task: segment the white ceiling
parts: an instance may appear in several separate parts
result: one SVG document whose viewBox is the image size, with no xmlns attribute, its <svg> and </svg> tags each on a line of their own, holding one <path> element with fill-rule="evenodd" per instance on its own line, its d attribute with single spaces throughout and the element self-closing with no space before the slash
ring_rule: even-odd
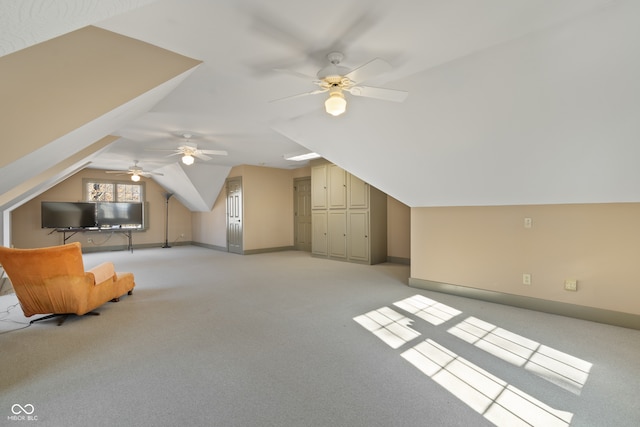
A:
<svg viewBox="0 0 640 427">
<path fill-rule="evenodd" d="M 640 107 L 639 2 L 632 0 L 418 0 L 351 1 L 251 0 L 68 1 L 4 0 L 0 5 L 0 54 L 4 55 L 86 25 L 94 25 L 203 61 L 182 83 L 147 112 L 109 133 L 122 137 L 93 159 L 90 168 L 125 169 L 137 159 L 145 170 L 163 169 L 179 160 L 149 148 L 176 148 L 182 132 L 191 132 L 199 148 L 227 150 L 230 154 L 199 165 L 216 170 L 242 164 L 295 168 L 300 164 L 282 159 L 284 154 L 311 149 L 411 206 L 476 205 L 640 201 L 640 173 L 634 162 L 640 155 Z M 345 54 L 344 66 L 355 68 L 378 56 L 392 63 L 394 70 L 366 83 L 410 92 L 404 104 L 348 96 L 348 112 L 334 119 L 322 111 L 325 94 L 274 103 L 268 101 L 316 89 L 310 81 L 293 74 L 313 75 L 326 64 L 326 54 L 337 49 Z M 288 69 L 293 73 L 276 72 L 275 68 Z"/>
</svg>

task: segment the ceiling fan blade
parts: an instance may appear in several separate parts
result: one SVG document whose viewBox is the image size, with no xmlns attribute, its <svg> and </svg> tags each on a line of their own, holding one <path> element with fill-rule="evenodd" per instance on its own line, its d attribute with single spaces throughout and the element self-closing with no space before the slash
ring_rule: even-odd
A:
<svg viewBox="0 0 640 427">
<path fill-rule="evenodd" d="M 397 102 L 402 102 L 408 97 L 408 92 L 399 90 L 381 88 L 366 86 L 357 86 L 347 89 L 352 95 L 378 99 L 383 100 Z"/>
<path fill-rule="evenodd" d="M 227 156 L 228 154 L 228 152 L 224 150 L 197 150 L 201 153 L 205 154 L 214 155 Z"/>
<path fill-rule="evenodd" d="M 193 153 L 192 155 L 197 158 L 202 160 L 207 161 L 212 159 L 213 158 L 204 154 L 199 150 L 199 151 Z"/>
<path fill-rule="evenodd" d="M 125 175 L 131 173 L 130 171 L 126 171 L 120 170 L 118 171 L 112 170 L 108 171 L 105 171 L 105 173 L 112 174 L 116 174 Z"/>
<path fill-rule="evenodd" d="M 305 96 L 309 95 L 313 95 L 326 92 L 330 89 L 318 89 L 313 91 L 299 94 L 273 100 L 269 101 L 270 103 L 283 101 Z"/>
<path fill-rule="evenodd" d="M 179 155 L 183 155 L 183 153 L 181 152 L 175 152 L 173 153 L 168 155 L 165 157 L 169 157 Z M 174 150 L 169 150 L 172 151 L 176 151 Z"/>
<path fill-rule="evenodd" d="M 153 175 L 160 176 L 164 176 L 164 174 L 155 172 L 151 172 L 143 171 L 137 174 L 145 177 L 149 177 Z"/>
<path fill-rule="evenodd" d="M 376 58 L 348 73 L 344 76 L 348 78 L 355 83 L 360 83 L 384 73 L 392 70 L 391 64 L 384 60 L 379 58 Z"/>
</svg>

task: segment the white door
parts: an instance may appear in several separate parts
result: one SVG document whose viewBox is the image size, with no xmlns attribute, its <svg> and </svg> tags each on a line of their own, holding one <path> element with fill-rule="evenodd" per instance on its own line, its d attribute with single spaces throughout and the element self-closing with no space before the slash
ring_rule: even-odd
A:
<svg viewBox="0 0 640 427">
<path fill-rule="evenodd" d="M 240 176 L 236 178 L 232 178 L 227 181 L 227 236 L 228 252 L 242 254 L 243 252 L 243 235 L 242 186 L 242 180 Z"/>
</svg>

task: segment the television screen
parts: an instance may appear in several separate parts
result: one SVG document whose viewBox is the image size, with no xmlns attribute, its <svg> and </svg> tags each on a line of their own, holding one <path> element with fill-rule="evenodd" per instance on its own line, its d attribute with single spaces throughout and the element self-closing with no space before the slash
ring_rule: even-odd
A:
<svg viewBox="0 0 640 427">
<path fill-rule="evenodd" d="M 42 228 L 84 228 L 96 226 L 96 204 L 89 202 L 41 202 L 41 222 Z"/>
<path fill-rule="evenodd" d="M 99 202 L 97 205 L 97 222 L 99 227 L 112 227 L 117 226 L 124 227 L 141 228 L 143 224 L 143 210 L 142 203 L 108 202 Z"/>
</svg>

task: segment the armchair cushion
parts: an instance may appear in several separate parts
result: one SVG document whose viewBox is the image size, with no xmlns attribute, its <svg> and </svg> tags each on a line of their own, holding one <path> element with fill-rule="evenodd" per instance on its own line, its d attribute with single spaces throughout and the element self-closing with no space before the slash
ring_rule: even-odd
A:
<svg viewBox="0 0 640 427">
<path fill-rule="evenodd" d="M 113 299 L 117 299 L 125 293 L 131 293 L 135 285 L 133 273 L 115 273 L 113 264 L 108 262 L 85 272 L 80 243 L 76 242 L 67 245 L 33 249 L 19 249 L 0 247 L 0 263 L 10 279 L 25 316 L 29 317 L 35 314 L 66 314 L 73 313 L 82 315 Z"/>
<path fill-rule="evenodd" d="M 98 285 L 108 280 L 113 281 L 116 279 L 115 268 L 113 262 L 105 262 L 87 271 L 94 276 L 94 284 Z"/>
</svg>

